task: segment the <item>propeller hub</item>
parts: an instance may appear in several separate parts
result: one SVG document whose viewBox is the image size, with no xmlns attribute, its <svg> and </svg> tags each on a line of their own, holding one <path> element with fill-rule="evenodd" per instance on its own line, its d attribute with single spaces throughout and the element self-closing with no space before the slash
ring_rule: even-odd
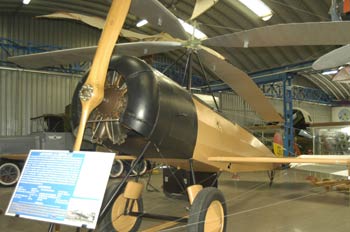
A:
<svg viewBox="0 0 350 232">
<path fill-rule="evenodd" d="M 79 98 L 83 101 L 87 101 L 92 97 L 93 93 L 93 87 L 90 85 L 83 85 L 79 93 Z"/>
</svg>

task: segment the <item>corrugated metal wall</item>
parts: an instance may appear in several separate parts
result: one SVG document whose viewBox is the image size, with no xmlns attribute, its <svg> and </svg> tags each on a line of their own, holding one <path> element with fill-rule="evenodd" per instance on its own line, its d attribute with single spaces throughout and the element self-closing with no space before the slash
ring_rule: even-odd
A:
<svg viewBox="0 0 350 232">
<path fill-rule="evenodd" d="M 69 75 L 61 75 L 53 73 L 43 73 L 9 69 L 0 67 L 0 136 L 25 135 L 30 133 L 30 118 L 44 114 L 64 113 L 64 106 L 70 103 L 73 91 L 79 78 Z M 0 14 L 0 37 L 15 40 L 19 40 L 25 42 L 31 42 L 35 44 L 49 45 L 63 47 L 79 47 L 92 45 L 96 45 L 99 37 L 100 31 L 88 26 L 72 21 L 37 19 L 31 16 Z M 15 50 L 10 50 L 11 56 L 16 54 Z"/>
<path fill-rule="evenodd" d="M 46 114 L 51 114 L 64 113 L 65 106 L 70 103 L 76 85 L 80 78 L 72 75 L 62 75 L 51 73 L 34 73 L 26 71 L 4 69 L 0 68 L 0 128 L 1 136 L 20 135 L 26 135 L 30 133 L 30 118 Z"/>
<path fill-rule="evenodd" d="M 261 118 L 242 100 L 242 98 L 232 93 L 220 93 L 220 107 L 226 117 L 242 126 L 251 125 L 261 124 L 262 122 Z M 331 107 L 329 106 L 313 103 L 298 101 L 293 101 L 293 107 L 298 107 L 303 109 L 310 113 L 311 117 L 314 122 L 328 122 L 332 121 L 331 113 L 332 113 Z M 282 99 L 269 99 L 277 111 L 283 115 L 283 103 Z"/>
<path fill-rule="evenodd" d="M 72 47 L 81 47 L 85 46 L 96 45 L 101 31 L 92 27 L 86 25 L 72 20 L 65 20 L 43 19 L 36 18 L 33 16 L 27 16 L 19 14 L 0 14 L 0 37 L 14 40 L 18 40 L 35 44 L 50 45 L 69 48 Z"/>
<path fill-rule="evenodd" d="M 220 108 L 224 116 L 242 126 L 249 125 L 260 124 L 263 122 L 262 121 L 257 115 L 251 108 L 251 107 L 242 100 L 242 98 L 232 93 L 228 93 L 222 92 L 224 93 L 220 93 Z"/>
</svg>

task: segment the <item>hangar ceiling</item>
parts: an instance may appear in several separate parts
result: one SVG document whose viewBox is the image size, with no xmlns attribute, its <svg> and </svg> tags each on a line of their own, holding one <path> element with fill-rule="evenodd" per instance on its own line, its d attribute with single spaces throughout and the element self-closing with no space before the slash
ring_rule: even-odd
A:
<svg viewBox="0 0 350 232">
<path fill-rule="evenodd" d="M 250 11 L 237 0 L 220 0 L 215 6 L 196 19 L 200 29 L 209 37 L 270 25 L 285 23 L 312 22 L 330 21 L 330 15 L 328 14 L 331 4 L 331 0 L 263 0 L 273 10 L 273 17 L 268 21 L 263 21 Z M 334 46 L 296 46 L 292 47 L 246 48 L 214 48 L 227 58 L 232 64 L 246 72 L 249 73 L 275 68 L 288 65 L 312 61 L 324 54 L 335 48 Z M 41 15 L 59 11 L 72 12 L 101 17 L 105 17 L 110 4 L 110 0 L 91 0 L 87 1 L 83 0 L 34 0 L 28 5 L 22 5 L 22 0 L 0 0 L 0 13 Z M 330 77 L 312 73 L 306 72 L 302 75 L 336 99 L 340 100 L 349 99 L 348 84 L 336 84 L 330 81 Z M 159 0 L 178 17 L 184 19 L 190 18 L 195 0 Z M 135 25 L 139 18 L 133 15 L 129 15 L 124 28 L 147 34 L 155 34 L 159 32 L 146 25 L 139 29 Z M 170 56 L 175 57 L 178 52 L 173 52 Z"/>
</svg>

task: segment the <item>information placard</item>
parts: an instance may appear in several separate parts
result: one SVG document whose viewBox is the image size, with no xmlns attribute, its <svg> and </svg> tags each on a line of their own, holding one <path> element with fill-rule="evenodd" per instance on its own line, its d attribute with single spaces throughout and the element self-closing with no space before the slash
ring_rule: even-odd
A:
<svg viewBox="0 0 350 232">
<path fill-rule="evenodd" d="M 43 150 L 32 150 L 29 154 L 22 172 L 21 177 L 16 187 L 6 212 L 6 215 L 13 216 L 17 216 L 25 218 L 80 227 L 85 226 L 91 229 L 95 229 L 110 171 L 115 155 L 114 153 L 78 151 L 78 152 Z"/>
</svg>

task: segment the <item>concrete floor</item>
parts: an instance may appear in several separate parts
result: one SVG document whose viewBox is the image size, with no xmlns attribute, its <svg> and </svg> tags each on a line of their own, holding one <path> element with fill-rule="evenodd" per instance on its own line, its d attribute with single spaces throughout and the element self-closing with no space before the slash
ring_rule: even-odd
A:
<svg viewBox="0 0 350 232">
<path fill-rule="evenodd" d="M 278 171 L 272 188 L 269 188 L 267 175 L 263 172 L 249 173 L 241 173 L 239 181 L 232 179 L 230 174 L 226 173 L 221 176 L 219 180 L 219 189 L 223 191 L 227 202 L 228 210 L 228 224 L 227 231 L 250 232 L 310 232 L 349 231 L 350 227 L 350 222 L 349 217 L 350 211 L 348 194 L 333 191 L 327 192 L 324 188 L 311 186 L 304 178 L 311 174 L 303 171 L 291 170 L 286 170 L 282 171 Z M 143 195 L 144 203 L 144 209 L 149 213 L 164 214 L 180 216 L 186 214 L 186 206 L 188 206 L 187 201 L 166 198 L 162 192 L 152 193 L 145 191 Z M 13 232 L 26 231 L 34 232 L 47 231 L 48 225 L 47 223 L 22 219 L 0 215 L 0 232 Z M 0 188 L 0 208 L 5 210 L 14 188 Z M 162 179 L 162 175 L 154 175 L 152 178 L 152 184 L 161 191 Z M 158 224 L 161 222 L 148 219 L 144 219 L 141 225 L 141 230 L 150 226 Z M 180 224 L 176 227 L 165 231 L 186 231 L 186 224 Z M 61 231 L 75 231 L 75 228 L 63 226 Z M 116 182 L 113 179 L 109 184 Z"/>
</svg>

